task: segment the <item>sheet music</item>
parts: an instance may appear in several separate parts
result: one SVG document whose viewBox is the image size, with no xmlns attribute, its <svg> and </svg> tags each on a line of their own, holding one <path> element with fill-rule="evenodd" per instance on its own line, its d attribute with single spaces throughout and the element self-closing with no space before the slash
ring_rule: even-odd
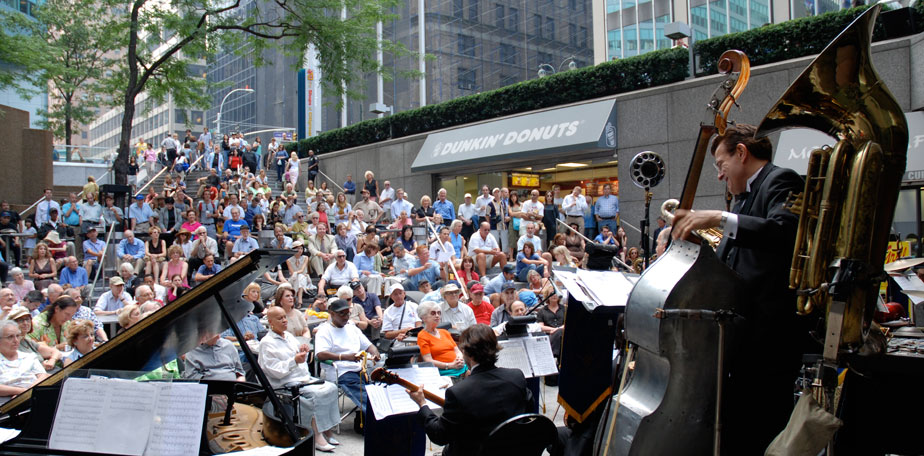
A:
<svg viewBox="0 0 924 456">
<path fill-rule="evenodd" d="M 498 360 L 496 364 L 499 367 L 520 369 L 526 378 L 530 378 L 534 376 L 527 352 L 521 338 L 517 338 L 504 341 L 499 341 L 499 344 L 502 348 L 498 354 Z"/>
<path fill-rule="evenodd" d="M 634 285 L 623 273 L 611 271 L 596 271 L 577 269 L 577 276 L 588 292 L 598 304 L 609 306 L 626 306 L 629 295 Z"/>
<path fill-rule="evenodd" d="M 17 429 L 0 428 L 0 443 L 5 442 L 18 436 L 21 431 Z"/>
<path fill-rule="evenodd" d="M 390 385 L 370 384 L 366 385 L 367 397 L 373 408 L 376 419 L 381 420 L 388 416 L 407 413 L 416 413 L 420 407 L 409 397 L 404 386 L 396 384 Z M 415 385 L 423 385 L 427 391 L 445 399 L 445 391 L 451 383 L 451 378 L 440 376 L 438 368 L 413 366 L 406 368 L 397 368 L 390 371 Z M 427 405 L 432 409 L 439 409 L 439 405 L 427 400 Z"/>
<path fill-rule="evenodd" d="M 533 370 L 533 376 L 537 377 L 557 374 L 558 371 L 552 351 L 549 336 L 539 336 L 537 337 L 530 337 L 522 338 L 523 343 L 531 365 Z"/>
<path fill-rule="evenodd" d="M 112 453 L 141 456 L 148 441 L 156 396 L 155 385 L 123 380 L 108 380 L 68 378 L 62 388 L 49 442 L 49 449 L 72 450 L 103 453 Z"/>
<path fill-rule="evenodd" d="M 267 446 L 229 453 L 225 453 L 217 456 L 267 456 L 276 456 L 281 455 L 293 449 L 291 448 L 284 448 L 267 445 Z"/>
<path fill-rule="evenodd" d="M 577 274 L 571 271 L 555 270 L 555 277 L 562 282 L 571 297 L 573 297 L 579 301 L 584 302 L 591 301 L 591 298 L 586 295 L 583 289 L 579 284 Z"/>
<path fill-rule="evenodd" d="M 911 290 L 924 291 L 924 282 L 912 271 L 908 271 L 908 273 L 900 275 L 893 275 L 892 277 L 902 290 Z M 924 296 L 907 294 L 909 298 L 914 304 L 918 304 L 924 301 Z"/>
<path fill-rule="evenodd" d="M 207 393 L 207 386 L 203 384 L 179 382 L 177 383 L 156 383 L 159 390 L 154 412 L 153 424 L 147 446 L 144 452 L 144 456 L 158 456 L 198 454 L 202 431 L 202 419 L 205 413 L 205 405 Z"/>
</svg>

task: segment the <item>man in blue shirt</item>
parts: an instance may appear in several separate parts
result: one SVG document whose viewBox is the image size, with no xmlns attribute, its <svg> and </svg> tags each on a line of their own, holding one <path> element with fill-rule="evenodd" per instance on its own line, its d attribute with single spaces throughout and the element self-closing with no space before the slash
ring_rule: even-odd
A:
<svg viewBox="0 0 924 456">
<path fill-rule="evenodd" d="M 490 296 L 493 294 L 502 292 L 502 288 L 505 282 L 514 280 L 516 276 L 515 273 L 516 265 L 511 263 L 505 265 L 502 270 L 502 273 L 489 280 L 484 287 L 485 296 Z"/>
<path fill-rule="evenodd" d="M 611 194 L 612 188 L 610 184 L 605 184 L 603 188 L 603 196 L 598 197 L 595 206 L 595 216 L 599 231 L 602 232 L 602 226 L 607 226 L 611 232 L 615 233 L 618 226 L 619 209 L 618 198 Z"/>
<path fill-rule="evenodd" d="M 265 332 L 259 318 L 249 311 L 243 318 L 236 323 L 239 330 L 244 336 L 245 340 L 259 340 L 261 333 Z M 248 374 L 253 369 L 248 365 L 247 360 L 241 348 L 237 348 L 241 362 Z M 222 337 L 232 342 L 238 342 L 231 328 L 230 328 L 221 333 Z"/>
<path fill-rule="evenodd" d="M 356 186 L 352 179 L 352 175 L 347 173 L 346 181 L 343 186 L 344 192 L 347 198 L 348 202 L 352 205 L 355 201 L 355 196 Z"/>
<path fill-rule="evenodd" d="M 254 250 L 259 248 L 258 242 L 254 238 L 250 236 L 250 229 L 248 225 L 244 224 L 239 227 L 240 237 L 234 242 L 232 250 L 234 259 L 243 256 Z"/>
<path fill-rule="evenodd" d="M 215 263 L 215 256 L 209 253 L 203 260 L 203 264 L 199 268 L 195 274 L 194 279 L 197 283 L 201 283 L 210 278 L 222 270 L 221 265 Z"/>
<path fill-rule="evenodd" d="M 250 226 L 241 217 L 240 209 L 234 208 L 231 211 L 231 218 L 225 221 L 223 228 L 222 239 L 225 243 L 225 258 L 231 258 L 234 245 L 234 243 L 241 234 L 241 226 Z"/>
<path fill-rule="evenodd" d="M 257 197 L 255 195 L 251 201 L 251 204 L 247 205 L 244 216 L 244 219 L 248 225 L 252 225 L 253 223 L 254 216 L 258 214 L 263 214 L 263 208 L 260 203 L 260 199 Z"/>
<path fill-rule="evenodd" d="M 74 288 L 80 290 L 81 294 L 88 283 L 88 274 L 86 269 L 79 266 L 77 258 L 74 256 L 70 256 L 66 258 L 66 267 L 62 269 L 59 281 L 59 284 L 66 288 Z"/>
<path fill-rule="evenodd" d="M 135 270 L 135 274 L 139 274 L 144 266 L 145 247 L 143 242 L 135 237 L 132 230 L 126 230 L 123 234 L 123 238 L 117 246 L 116 251 L 117 257 L 123 262 L 127 262 L 134 265 Z"/>
<path fill-rule="evenodd" d="M 438 263 L 429 258 L 429 250 L 427 245 L 421 245 L 417 246 L 418 259 L 413 268 L 407 270 L 408 279 L 403 285 L 405 289 L 418 290 L 418 285 L 421 279 L 426 279 L 431 285 L 433 290 L 437 290 L 444 284 L 445 276 L 445 271 L 440 268 Z"/>
<path fill-rule="evenodd" d="M 441 188 L 438 192 L 438 196 L 437 201 L 433 203 L 434 212 L 440 215 L 447 226 L 450 222 L 456 218 L 456 214 L 454 204 L 446 199 L 447 193 L 445 189 Z"/>
<path fill-rule="evenodd" d="M 136 204 L 131 205 L 128 210 L 128 217 L 130 220 L 130 228 L 133 230 L 139 230 L 142 232 L 146 232 L 154 223 L 153 218 L 155 214 L 148 204 L 144 202 L 144 195 L 136 195 Z"/>
<path fill-rule="evenodd" d="M 353 295 L 352 302 L 361 306 L 365 315 L 369 320 L 369 324 L 363 332 L 372 342 L 380 338 L 380 330 L 383 319 L 383 312 L 380 300 L 376 294 L 367 292 L 365 287 L 360 283 L 355 282 L 350 285 L 353 290 Z"/>
</svg>

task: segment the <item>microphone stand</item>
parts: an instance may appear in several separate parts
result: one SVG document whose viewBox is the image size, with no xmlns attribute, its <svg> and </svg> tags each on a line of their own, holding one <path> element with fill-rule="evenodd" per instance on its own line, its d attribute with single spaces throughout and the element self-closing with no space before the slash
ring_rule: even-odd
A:
<svg viewBox="0 0 924 456">
<path fill-rule="evenodd" d="M 648 268 L 650 259 L 650 252 L 651 240 L 649 236 L 650 230 L 650 206 L 653 195 L 649 187 L 645 187 L 645 206 L 644 219 L 642 222 L 642 235 L 641 246 L 643 251 L 644 265 L 646 269 Z"/>
</svg>

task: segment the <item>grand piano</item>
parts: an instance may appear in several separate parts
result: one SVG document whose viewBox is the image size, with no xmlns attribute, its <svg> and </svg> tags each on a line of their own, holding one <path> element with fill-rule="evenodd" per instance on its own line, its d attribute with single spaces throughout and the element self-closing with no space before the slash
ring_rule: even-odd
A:
<svg viewBox="0 0 924 456">
<path fill-rule="evenodd" d="M 196 347 L 204 333 L 219 333 L 229 328 L 236 332 L 238 340 L 245 340 L 234 324 L 252 309 L 252 304 L 242 299 L 242 291 L 249 284 L 290 257 L 292 251 L 259 249 L 231 264 L 219 273 L 84 356 L 0 407 L 0 427 L 21 429 L 19 436 L 0 445 L 0 454 L 17 454 L 86 455 L 91 453 L 48 449 L 48 442 L 62 384 L 68 378 L 108 371 L 127 371 L 150 372 L 163 367 Z M 276 395 L 247 345 L 241 347 L 250 360 L 259 383 L 207 381 L 209 402 L 215 397 L 227 397 L 224 413 L 209 413 L 208 406 L 203 420 L 203 439 L 200 445 L 199 455 L 218 454 L 261 445 L 294 446 L 287 454 L 315 454 L 309 430 L 296 426 L 282 399 Z M 235 424 L 249 428 L 259 442 L 247 444 L 243 440 L 220 446 L 218 440 L 230 440 L 227 434 L 220 431 Z M 236 423 L 242 420 L 251 420 L 251 423 Z"/>
</svg>

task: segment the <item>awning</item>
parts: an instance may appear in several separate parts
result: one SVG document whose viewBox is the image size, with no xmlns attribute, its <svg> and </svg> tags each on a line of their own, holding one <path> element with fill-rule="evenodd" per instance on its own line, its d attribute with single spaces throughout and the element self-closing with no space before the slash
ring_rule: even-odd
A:
<svg viewBox="0 0 924 456">
<path fill-rule="evenodd" d="M 597 151 L 617 148 L 617 135 L 615 124 L 615 100 L 608 100 L 546 111 L 434 133 L 427 137 L 411 167 L 412 172 L 439 170 L 481 164 L 514 164 L 523 165 L 523 159 L 529 159 L 529 163 L 540 157 L 572 151 Z"/>
<path fill-rule="evenodd" d="M 807 129 L 793 129 L 783 131 L 778 142 L 773 161 L 775 165 L 792 169 L 803 176 L 806 172 L 808 159 L 811 151 L 824 145 L 833 146 L 837 140 L 817 130 Z M 911 112 L 905 114 L 909 129 L 909 144 L 907 155 L 906 169 L 902 182 L 924 181 L 924 112 Z"/>
</svg>

